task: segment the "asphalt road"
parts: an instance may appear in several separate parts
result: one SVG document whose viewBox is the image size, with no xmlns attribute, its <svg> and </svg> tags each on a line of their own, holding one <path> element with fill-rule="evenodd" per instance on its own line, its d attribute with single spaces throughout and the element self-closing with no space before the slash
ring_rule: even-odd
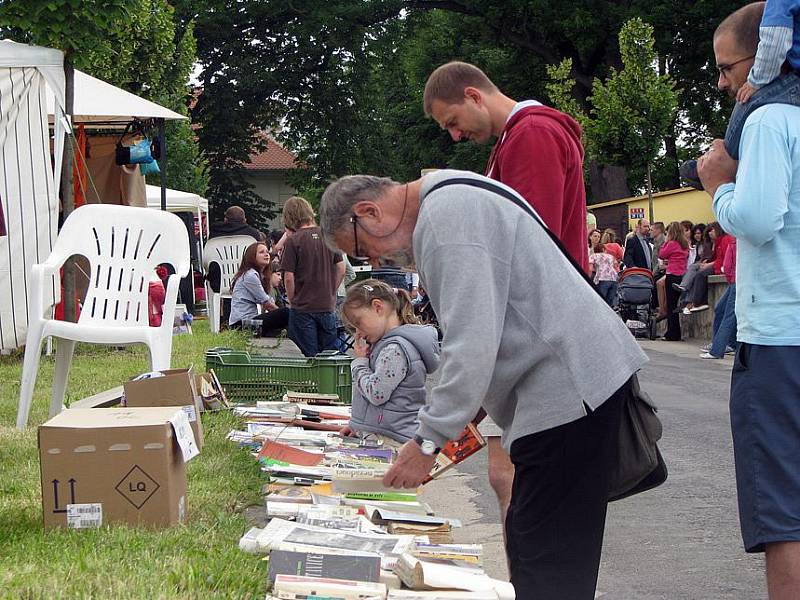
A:
<svg viewBox="0 0 800 600">
<path fill-rule="evenodd" d="M 670 471 L 668 481 L 658 489 L 610 505 L 597 596 L 603 600 L 756 599 L 765 597 L 762 555 L 746 555 L 739 536 L 732 449 L 727 406 L 732 358 L 719 361 L 698 359 L 699 348 L 688 343 L 642 342 L 651 360 L 639 378 L 659 406 L 665 433 L 660 446 Z M 439 514 L 462 518 L 465 526 L 454 533 L 456 541 L 484 544 L 486 570 L 494 577 L 507 577 L 498 510 L 486 476 L 486 453 L 482 451 L 458 470 L 427 486 L 424 497 Z"/>
</svg>

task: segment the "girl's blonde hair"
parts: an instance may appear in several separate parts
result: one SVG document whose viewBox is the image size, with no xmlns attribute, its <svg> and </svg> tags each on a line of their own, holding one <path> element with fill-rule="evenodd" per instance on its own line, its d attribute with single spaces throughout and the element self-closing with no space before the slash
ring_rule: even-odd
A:
<svg viewBox="0 0 800 600">
<path fill-rule="evenodd" d="M 386 283 L 375 279 L 369 279 L 353 283 L 349 288 L 341 309 L 341 317 L 344 324 L 351 330 L 355 328 L 353 324 L 348 317 L 349 310 L 361 308 L 370 307 L 373 300 L 378 299 L 391 306 L 395 311 L 402 324 L 419 324 L 419 320 L 414 313 L 413 306 L 409 293 L 403 289 L 393 288 Z"/>
</svg>

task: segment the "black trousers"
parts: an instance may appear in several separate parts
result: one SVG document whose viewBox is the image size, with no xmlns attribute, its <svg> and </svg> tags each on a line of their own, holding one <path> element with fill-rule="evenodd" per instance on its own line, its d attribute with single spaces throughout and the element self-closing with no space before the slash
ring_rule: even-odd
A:
<svg viewBox="0 0 800 600">
<path fill-rule="evenodd" d="M 515 468 L 511 502 L 506 521 L 507 552 L 517 599 L 554 600 L 593 600 L 601 554 L 610 481 L 610 465 L 617 460 L 617 449 L 622 400 L 630 392 L 630 383 L 626 383 L 595 411 L 576 421 L 518 439 L 512 444 L 510 455 Z"/>
<path fill-rule="evenodd" d="M 284 306 L 269 312 L 264 312 L 252 318 L 261 321 L 261 337 L 277 337 L 280 331 L 288 327 L 289 309 Z M 241 321 L 237 321 L 229 326 L 233 329 L 241 329 L 242 325 Z"/>
<path fill-rule="evenodd" d="M 665 289 L 667 305 L 667 329 L 663 339 L 670 341 L 681 341 L 680 317 L 676 310 L 677 310 L 681 293 L 673 288 L 674 283 L 681 284 L 682 276 L 678 275 L 666 274 Z"/>
</svg>

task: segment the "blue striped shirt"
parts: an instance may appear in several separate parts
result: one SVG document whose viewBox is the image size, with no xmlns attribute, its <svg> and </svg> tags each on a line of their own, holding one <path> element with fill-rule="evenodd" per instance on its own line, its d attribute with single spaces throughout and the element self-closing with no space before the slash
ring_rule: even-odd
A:
<svg viewBox="0 0 800 600">
<path fill-rule="evenodd" d="M 792 69 L 800 72 L 800 0 L 767 0 L 759 31 L 759 43 L 754 63 L 747 80 L 756 87 L 760 88 L 776 78 L 779 74 L 784 61 L 788 60 Z"/>
</svg>

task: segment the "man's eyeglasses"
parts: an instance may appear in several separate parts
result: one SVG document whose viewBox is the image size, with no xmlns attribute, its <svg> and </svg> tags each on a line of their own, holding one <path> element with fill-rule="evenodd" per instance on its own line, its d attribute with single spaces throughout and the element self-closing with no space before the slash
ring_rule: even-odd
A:
<svg viewBox="0 0 800 600">
<path fill-rule="evenodd" d="M 738 64 L 751 59 L 755 57 L 755 55 L 750 55 L 734 62 L 729 64 L 717 65 L 717 69 L 720 75 L 726 77 L 732 68 Z"/>
<path fill-rule="evenodd" d="M 358 216 L 352 215 L 350 219 L 353 224 L 354 246 L 354 255 L 351 256 L 353 259 L 361 261 L 369 261 L 370 257 L 366 256 L 362 256 L 359 251 L 359 244 L 358 240 L 357 231 L 358 227 L 357 222 Z"/>
</svg>

